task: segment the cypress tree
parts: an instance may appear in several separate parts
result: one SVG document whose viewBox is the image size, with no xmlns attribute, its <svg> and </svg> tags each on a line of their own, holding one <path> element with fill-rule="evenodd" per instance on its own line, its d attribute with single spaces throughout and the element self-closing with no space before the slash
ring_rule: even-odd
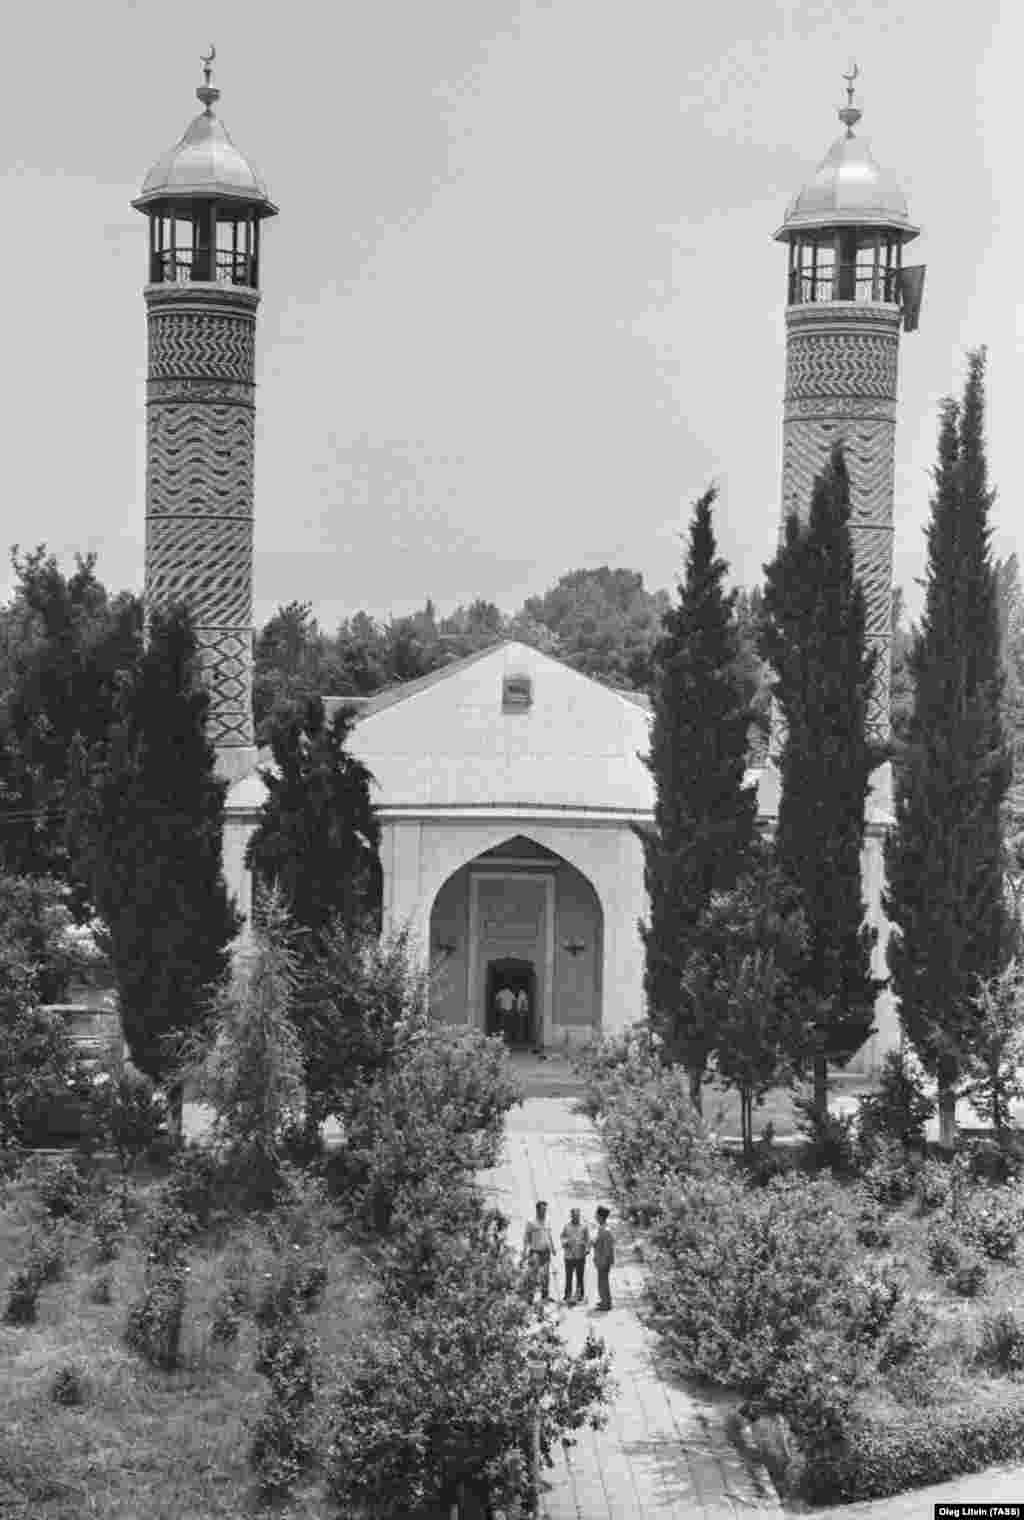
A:
<svg viewBox="0 0 1024 1520">
<path fill-rule="evenodd" d="M 264 885 L 276 882 L 295 925 L 308 932 L 311 947 L 320 948 L 332 923 L 338 920 L 352 930 L 379 916 L 380 897 L 379 824 L 370 796 L 371 772 L 345 748 L 353 723 L 352 710 L 341 706 L 328 724 L 322 699 L 314 697 L 276 723 L 270 741 L 276 768 L 260 771 L 267 793 L 260 820 L 247 848 L 246 864 Z"/>
<path fill-rule="evenodd" d="M 78 748 L 79 785 L 74 803 L 81 864 L 92 882 L 94 900 L 108 929 L 124 1034 L 134 1064 L 157 1083 L 170 1079 L 172 1109 L 180 1122 L 181 1088 L 174 1078 L 182 1043 L 206 1027 L 230 967 L 230 945 L 241 925 L 222 873 L 222 832 L 227 783 L 215 775 L 215 751 L 205 732 L 210 699 L 201 681 L 196 635 L 187 609 L 178 606 L 152 615 L 148 643 L 119 694 L 117 717 L 106 743 Z"/>
<path fill-rule="evenodd" d="M 677 605 L 667 610 L 653 658 L 651 748 L 646 760 L 655 788 L 654 835 L 642 835 L 651 921 L 640 926 L 646 951 L 645 988 L 651 1020 L 665 1041 L 666 1055 L 687 1067 L 695 1103 L 699 1106 L 701 1085 L 715 1042 L 713 1013 L 703 1000 L 687 993 L 687 962 L 698 946 L 700 921 L 714 891 L 730 890 L 746 866 L 756 826 L 756 791 L 743 785 L 750 709 L 745 699 L 734 605 L 736 594 L 723 591 L 726 563 L 717 556 L 711 516 L 716 493 L 712 488 L 697 501 L 690 529 L 689 548 Z"/>
<path fill-rule="evenodd" d="M 904 1029 L 939 1090 L 940 1140 L 947 1148 L 953 1145 L 956 1093 L 980 1038 L 979 984 L 999 972 L 1008 957 L 1010 934 L 1003 896 L 1003 850 L 999 819 L 1013 771 L 1001 713 L 1002 680 L 996 581 L 990 558 L 988 514 L 995 494 L 988 487 L 984 432 L 984 350 L 971 354 L 962 408 L 949 398 L 942 408 L 927 545 L 926 604 L 911 656 L 915 692 L 895 828 L 886 848 L 887 912 L 896 929 L 889 946 L 889 962 Z"/>
<path fill-rule="evenodd" d="M 868 702 L 876 657 L 865 645 L 865 595 L 854 573 L 849 478 L 841 447 L 837 445 L 823 474 L 815 481 L 807 526 L 793 514 L 787 518 L 784 543 L 767 569 L 760 651 L 776 673 L 775 693 L 787 730 L 780 761 L 781 795 L 775 841 L 776 861 L 784 876 L 798 888 L 807 931 L 807 948 L 800 977 L 810 1011 L 806 1049 L 793 1053 L 799 1065 L 813 1068 L 815 1110 L 822 1115 L 827 1111 L 828 1065 L 845 1063 L 871 1034 L 875 997 L 883 984 L 870 975 L 870 957 L 877 933 L 864 924 L 860 866 L 870 774 L 886 758 L 886 750 L 870 741 L 867 732 Z"/>
</svg>

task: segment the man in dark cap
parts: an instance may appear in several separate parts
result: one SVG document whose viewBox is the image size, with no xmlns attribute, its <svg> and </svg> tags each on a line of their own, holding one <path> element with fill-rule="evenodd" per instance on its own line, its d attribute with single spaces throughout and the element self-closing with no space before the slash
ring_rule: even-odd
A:
<svg viewBox="0 0 1024 1520">
<path fill-rule="evenodd" d="M 608 1226 L 609 1209 L 602 1205 L 597 1208 L 596 1215 L 598 1228 L 593 1243 L 593 1258 L 597 1274 L 598 1300 L 597 1308 L 601 1313 L 612 1309 L 610 1290 L 610 1271 L 614 1261 L 614 1238 Z"/>
</svg>

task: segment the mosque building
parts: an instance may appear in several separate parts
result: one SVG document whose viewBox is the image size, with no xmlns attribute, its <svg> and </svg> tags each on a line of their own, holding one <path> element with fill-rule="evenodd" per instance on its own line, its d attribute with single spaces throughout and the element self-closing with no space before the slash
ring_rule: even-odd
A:
<svg viewBox="0 0 1024 1520">
<path fill-rule="evenodd" d="M 419 961 L 433 969 L 436 1013 L 452 1023 L 492 1030 L 503 1002 L 517 1042 L 567 1049 L 642 1018 L 644 955 L 638 924 L 648 915 L 640 832 L 653 822 L 653 785 L 641 757 L 649 748 L 650 712 L 643 695 L 610 689 L 523 643 L 504 642 L 359 702 L 350 748 L 371 770 L 381 828 L 385 927 L 408 925 Z M 183 597 L 195 612 L 219 768 L 229 781 L 224 840 L 224 873 L 243 913 L 251 913 L 252 883 L 243 859 L 265 795 L 252 725 L 252 579 L 256 317 L 262 272 L 261 225 L 277 211 L 258 172 L 232 141 L 216 113 L 210 53 L 197 95 L 204 109 L 148 174 L 135 205 L 149 221 L 146 537 L 146 608 Z M 782 513 L 806 516 L 813 482 L 837 437 L 844 441 L 852 481 L 854 557 L 868 598 L 868 635 L 881 654 L 870 720 L 876 736 L 888 736 L 895 425 L 899 334 L 916 326 L 924 270 L 903 266 L 903 247 L 917 235 L 902 191 L 856 134 L 852 75 L 840 116 L 845 131 L 791 202 L 776 238 L 788 247 Z M 883 765 L 873 778 L 862 867 L 866 915 L 880 930 L 874 972 L 884 974 L 887 928 L 882 910 L 882 844 L 893 817 L 891 770 Z M 766 763 L 748 774 L 766 827 L 778 813 L 778 721 Z M 899 1037 L 891 996 L 882 994 L 875 1033 L 854 1063 L 871 1070 Z"/>
</svg>

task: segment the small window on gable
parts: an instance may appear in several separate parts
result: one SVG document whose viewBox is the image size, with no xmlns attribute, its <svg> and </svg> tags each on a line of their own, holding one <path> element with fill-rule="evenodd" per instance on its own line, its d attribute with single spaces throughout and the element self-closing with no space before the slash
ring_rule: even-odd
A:
<svg viewBox="0 0 1024 1520">
<path fill-rule="evenodd" d="M 528 711 L 532 704 L 532 680 L 528 675 L 507 675 L 503 680 L 502 695 L 502 712 Z"/>
</svg>

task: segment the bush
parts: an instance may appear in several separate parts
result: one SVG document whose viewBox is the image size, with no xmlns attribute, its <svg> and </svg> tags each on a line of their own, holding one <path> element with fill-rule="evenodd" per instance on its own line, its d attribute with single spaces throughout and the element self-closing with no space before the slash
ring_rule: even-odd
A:
<svg viewBox="0 0 1024 1520">
<path fill-rule="evenodd" d="M 935 1112 L 935 1102 L 924 1092 L 923 1075 L 918 1064 L 912 1056 L 901 1057 L 900 1052 L 893 1050 L 886 1054 L 881 1070 L 879 1092 L 858 1099 L 857 1129 L 862 1147 L 868 1147 L 877 1138 L 897 1144 L 903 1151 L 913 1149 L 923 1150 L 925 1142 L 925 1125 Z"/>
<path fill-rule="evenodd" d="M 1008 1385 L 1006 1394 L 997 1407 L 967 1400 L 949 1406 L 902 1410 L 899 1418 L 858 1416 L 847 1423 L 844 1442 L 837 1448 L 818 1450 L 807 1463 L 801 1481 L 801 1497 L 814 1506 L 889 1497 L 913 1488 L 933 1485 L 996 1465 L 1024 1460 L 1024 1390 Z"/>
<path fill-rule="evenodd" d="M 934 1212 L 944 1207 L 949 1203 L 954 1186 L 953 1170 L 948 1164 L 929 1158 L 923 1164 L 917 1175 L 915 1182 L 915 1192 L 918 1210 L 922 1214 Z"/>
<path fill-rule="evenodd" d="M 149 1151 L 165 1131 L 167 1119 L 167 1104 L 148 1077 L 128 1064 L 119 1070 L 100 1072 L 92 1081 L 89 1103 L 89 1115 L 96 1138 L 113 1149 L 117 1155 L 123 1176 L 127 1175 L 141 1156 Z"/>
<path fill-rule="evenodd" d="M 644 1021 L 633 1025 L 623 1033 L 588 1043 L 572 1054 L 571 1066 L 583 1084 L 583 1093 L 579 1103 L 580 1110 L 593 1119 L 600 1117 L 607 1109 L 614 1097 L 631 1088 L 642 1086 L 655 1079 L 662 1070 L 660 1055 L 661 1041 Z"/>
<path fill-rule="evenodd" d="M 80 1169 L 71 1158 L 61 1157 L 41 1172 L 36 1185 L 38 1195 L 47 1213 L 55 1219 L 73 1216 L 80 1211 L 86 1199 L 87 1192 Z"/>
<path fill-rule="evenodd" d="M 99 1199 L 92 1213 L 91 1229 L 95 1244 L 96 1260 L 102 1263 L 111 1262 L 117 1258 L 126 1233 L 126 1221 L 122 1200 L 113 1194 L 107 1194 Z"/>
<path fill-rule="evenodd" d="M 53 1402 L 63 1406 L 77 1406 L 84 1403 L 86 1395 L 86 1379 L 83 1370 L 75 1364 L 68 1364 L 57 1369 L 51 1382 L 50 1395 Z"/>
<path fill-rule="evenodd" d="M 881 1204 L 867 1192 L 861 1197 L 856 1218 L 855 1232 L 858 1243 L 870 1249 L 884 1249 L 892 1244 L 892 1229 L 889 1216 Z"/>
<path fill-rule="evenodd" d="M 124 1336 L 129 1347 L 157 1368 L 169 1370 L 178 1365 L 189 1269 L 186 1257 L 187 1245 L 195 1231 L 196 1221 L 177 1206 L 174 1193 L 168 1185 L 156 1206 L 148 1229 L 144 1295 L 130 1310 Z"/>
<path fill-rule="evenodd" d="M 934 1312 L 916 1299 L 899 1304 L 879 1344 L 879 1368 L 883 1373 L 915 1363 L 922 1365 L 928 1364 L 928 1374 L 933 1377 L 933 1369 L 930 1364 L 933 1343 L 937 1321 Z"/>
<path fill-rule="evenodd" d="M 349 1207 L 373 1232 L 386 1233 L 398 1195 L 431 1179 L 452 1187 L 479 1167 L 494 1165 L 503 1145 L 505 1113 L 522 1095 L 501 1041 L 435 1026 L 423 1032 L 400 1058 L 395 1068 L 350 1093 L 343 1116 L 345 1143 L 328 1161 L 325 1172 L 331 1191 L 346 1198 Z"/>
<path fill-rule="evenodd" d="M 220 1172 L 215 1156 L 197 1145 L 191 1145 L 176 1158 L 170 1175 L 164 1186 L 164 1195 L 173 1212 L 189 1218 L 192 1222 L 191 1228 L 205 1229 L 209 1226 L 216 1205 Z"/>
<path fill-rule="evenodd" d="M 954 1267 L 949 1278 L 951 1288 L 959 1296 L 966 1298 L 974 1298 L 982 1292 L 987 1282 L 988 1268 L 984 1259 L 973 1250 L 967 1249 Z"/>
<path fill-rule="evenodd" d="M 979 1342 L 976 1354 L 977 1364 L 989 1370 L 1008 1375 L 1024 1371 L 1024 1323 L 1012 1307 L 1005 1307 L 985 1314 L 981 1321 Z"/>
<path fill-rule="evenodd" d="M 944 1276 L 955 1270 L 964 1254 L 967 1245 L 949 1216 L 944 1214 L 930 1222 L 926 1236 L 926 1252 L 930 1268 L 935 1275 Z"/>
<path fill-rule="evenodd" d="M 896 1141 L 877 1136 L 867 1148 L 862 1147 L 863 1171 L 862 1183 L 865 1190 L 882 1205 L 897 1206 L 913 1194 L 916 1176 L 907 1163 L 905 1152 Z"/>
<path fill-rule="evenodd" d="M 998 1185 L 1011 1183 L 1019 1177 L 1024 1159 L 1024 1138 L 1017 1132 L 1008 1132 L 1002 1144 L 992 1140 L 976 1138 L 965 1142 L 959 1157 L 966 1165 L 972 1178 Z"/>
<path fill-rule="evenodd" d="M 607 1110 L 602 1136 L 612 1175 L 627 1215 L 649 1222 L 663 1184 L 670 1179 L 722 1168 L 725 1164 L 713 1134 L 691 1103 L 688 1074 L 680 1066 L 662 1070 L 653 1078 L 639 1085 L 620 1088 Z"/>
<path fill-rule="evenodd" d="M 1024 1225 L 1024 1216 L 1019 1198 L 1008 1189 L 987 1187 L 970 1196 L 960 1216 L 960 1227 L 965 1237 L 983 1254 L 991 1260 L 1009 1262 L 1015 1258 L 1019 1238 Z"/>
<path fill-rule="evenodd" d="M 854 1115 L 821 1114 L 816 1110 L 811 1097 L 795 1096 L 792 1102 L 798 1116 L 797 1127 L 803 1138 L 802 1157 L 805 1166 L 812 1171 L 831 1170 L 836 1176 L 851 1176 L 856 1170 L 856 1119 Z"/>
<path fill-rule="evenodd" d="M 8 1284 L 8 1296 L 4 1316 L 4 1323 L 20 1326 L 34 1323 L 37 1317 L 38 1297 L 42 1287 L 42 1279 L 29 1267 L 25 1267 L 12 1274 Z"/>
<path fill-rule="evenodd" d="M 92 1303 L 98 1305 L 108 1305 L 112 1302 L 113 1292 L 112 1276 L 108 1271 L 99 1274 L 94 1278 L 90 1288 L 89 1297 Z"/>
<path fill-rule="evenodd" d="M 788 1364 L 801 1356 L 808 1336 L 824 1342 L 838 1341 L 831 1370 L 821 1374 L 856 1380 L 862 1325 L 853 1319 L 859 1289 L 852 1274 L 857 1252 L 837 1187 L 829 1181 L 798 1176 L 774 1181 L 761 1191 L 749 1190 L 735 1174 L 691 1178 L 665 1189 L 665 1210 L 651 1231 L 652 1267 L 647 1289 L 652 1307 L 652 1322 L 684 1375 L 708 1380 L 740 1393 L 750 1418 L 777 1411 L 791 1417 L 781 1390 L 804 1385 Z"/>
<path fill-rule="evenodd" d="M 268 1497 L 278 1497 L 288 1492 L 312 1459 L 314 1448 L 307 1427 L 314 1400 L 314 1377 L 313 1368 L 315 1345 L 307 1337 L 300 1323 L 292 1319 L 264 1327 L 260 1337 L 256 1368 L 268 1377 L 271 1387 L 268 1403 L 256 1426 L 249 1457 L 257 1472 L 262 1493 Z"/>
</svg>

